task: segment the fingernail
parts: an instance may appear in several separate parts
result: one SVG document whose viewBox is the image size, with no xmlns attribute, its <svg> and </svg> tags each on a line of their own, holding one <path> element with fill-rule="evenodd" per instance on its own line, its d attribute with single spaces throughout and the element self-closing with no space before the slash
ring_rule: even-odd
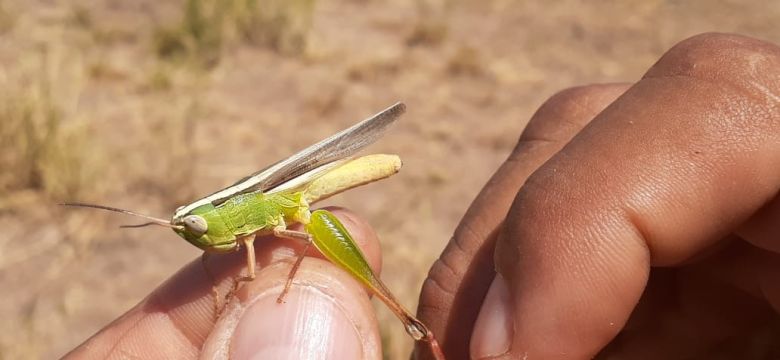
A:
<svg viewBox="0 0 780 360">
<path fill-rule="evenodd" d="M 237 326 L 231 345 L 231 358 L 242 359 L 362 359 L 362 345 L 356 327 L 345 314 L 344 310 L 329 296 L 316 288 L 305 286 L 298 286 L 292 288 L 281 305 L 276 302 L 278 292 L 271 291 L 257 300 L 247 308 Z"/>
<path fill-rule="evenodd" d="M 509 351 L 512 336 L 514 331 L 513 326 L 513 315 L 509 292 L 505 279 L 499 274 L 497 274 L 490 287 L 485 298 L 473 330 L 470 346 L 471 358 L 478 359 L 504 354 Z"/>
</svg>

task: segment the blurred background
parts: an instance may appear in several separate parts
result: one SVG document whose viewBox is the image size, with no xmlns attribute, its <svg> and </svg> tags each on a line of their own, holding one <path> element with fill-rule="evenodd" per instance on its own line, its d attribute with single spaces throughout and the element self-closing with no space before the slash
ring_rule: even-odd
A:
<svg viewBox="0 0 780 360">
<path fill-rule="evenodd" d="M 117 229 L 128 219 L 104 213 L 63 209 L 54 204 L 64 200 L 99 202 L 168 218 L 174 209 L 294 152 L 399 100 L 407 103 L 408 113 L 370 152 L 399 153 L 405 165 L 400 174 L 387 180 L 340 195 L 327 202 L 353 208 L 375 226 L 384 244 L 384 279 L 407 307 L 414 308 L 422 281 L 473 197 L 512 147 L 530 115 L 546 98 L 565 87 L 594 82 L 636 81 L 668 47 L 691 35 L 706 31 L 736 32 L 779 42 L 780 1 L 623 1 L 607 8 L 604 2 L 571 1 L 447 0 L 143 0 L 23 1 L 0 0 L 0 313 L 0 359 L 35 359 L 61 356 L 132 306 L 179 268 L 201 253 L 166 229 Z M 378 305 L 387 359 L 406 359 L 411 344 L 399 324 L 385 308 Z"/>
</svg>

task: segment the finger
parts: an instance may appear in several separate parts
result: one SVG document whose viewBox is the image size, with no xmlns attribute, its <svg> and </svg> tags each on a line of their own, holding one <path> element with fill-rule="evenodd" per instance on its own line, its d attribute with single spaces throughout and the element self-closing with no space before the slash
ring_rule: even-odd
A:
<svg viewBox="0 0 780 360">
<path fill-rule="evenodd" d="M 494 276 L 493 253 L 495 235 L 516 193 L 529 174 L 561 148 L 593 117 L 622 93 L 629 86 L 622 84 L 606 84 L 585 86 L 562 91 L 549 99 L 532 117 L 512 154 L 493 176 L 475 200 L 464 217 L 446 248 L 431 269 L 423 288 L 418 311 L 422 321 L 429 325 L 442 343 L 446 353 L 451 357 L 466 356 L 473 324 L 487 289 Z M 425 347 L 420 347 L 417 351 L 426 351 Z"/>
<path fill-rule="evenodd" d="M 199 259 L 186 266 L 127 313 L 103 329 L 67 356 L 74 358 L 107 358 L 113 356 L 148 358 L 196 358 L 206 340 L 214 329 L 212 284 Z M 282 270 L 289 269 L 296 253 L 303 246 L 295 241 L 266 237 L 255 240 L 255 249 L 260 272 L 269 280 L 286 280 L 288 274 Z M 322 275 L 312 274 L 313 258 L 303 262 L 301 273 L 296 276 L 296 283 L 290 291 L 303 286 L 297 284 L 311 284 L 322 279 L 334 289 L 344 289 L 344 294 L 331 299 L 340 299 L 350 296 L 360 299 L 366 298 L 366 292 L 350 283 L 354 281 L 342 274 L 341 270 L 319 265 L 314 267 L 323 271 Z M 369 225 L 350 212 L 342 209 L 330 209 L 338 216 L 360 247 L 373 269 L 378 272 L 381 263 L 379 242 L 376 234 Z M 232 285 L 232 279 L 243 271 L 246 265 L 244 251 L 234 253 L 215 255 L 208 260 L 209 268 L 215 277 L 221 294 L 225 294 Z M 365 340 L 375 339 L 372 335 L 376 330 L 373 314 L 365 303 L 355 300 L 349 303 L 355 305 L 354 313 L 365 317 L 366 325 L 360 329 Z M 298 305 L 303 302 L 314 303 L 313 296 L 307 296 L 304 290 L 298 289 L 295 296 Z M 287 302 L 277 307 L 288 312 L 293 308 L 303 311 L 299 306 L 291 304 L 292 298 L 287 298 Z M 306 254 L 314 257 L 322 257 L 313 247 Z M 366 343 L 365 353 L 370 354 L 375 344 Z M 266 268 L 276 269 L 264 273 Z"/>
<path fill-rule="evenodd" d="M 563 149 L 532 175 L 518 194 L 508 216 L 509 220 L 496 245 L 496 262 L 500 275 L 484 302 L 495 308 L 481 310 L 484 315 L 500 311 L 511 316 L 511 327 L 497 322 L 493 343 L 501 346 L 476 348 L 475 356 L 591 358 L 619 332 L 643 292 L 651 265 L 675 265 L 690 258 L 734 230 L 777 194 L 780 181 L 780 115 L 778 111 L 780 52 L 774 45 L 734 35 L 707 34 L 689 39 L 675 46 L 650 69 L 646 76 L 598 116 Z"/>
</svg>

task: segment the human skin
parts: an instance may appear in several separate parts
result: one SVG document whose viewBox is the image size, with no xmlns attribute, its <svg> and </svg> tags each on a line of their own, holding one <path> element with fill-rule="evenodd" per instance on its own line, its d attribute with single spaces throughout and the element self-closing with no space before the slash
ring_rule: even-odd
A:
<svg viewBox="0 0 780 360">
<path fill-rule="evenodd" d="M 474 201 L 439 260 L 433 265 L 421 293 L 418 315 L 438 336 L 449 359 L 482 358 L 507 359 L 572 359 L 777 358 L 780 354 L 777 313 L 780 308 L 780 200 L 780 49 L 773 44 L 736 35 L 704 34 L 685 40 L 673 47 L 635 84 L 590 85 L 562 91 L 548 100 L 531 119 L 516 148 Z M 425 349 L 418 346 L 418 354 L 427 359 Z"/>
<path fill-rule="evenodd" d="M 735 35 L 703 34 L 684 41 L 672 48 L 635 84 L 592 85 L 565 90 L 550 98 L 531 119 L 515 149 L 475 200 L 423 286 L 418 314 L 437 336 L 449 358 L 558 359 L 776 358 L 780 355 L 777 316 L 780 303 L 780 200 L 780 109 L 780 49 L 772 44 Z M 213 323 L 210 283 L 198 261 L 192 262 L 135 307 L 69 354 L 67 358 L 208 358 L 227 350 L 236 358 L 380 358 L 378 327 L 365 291 L 349 275 L 323 260 L 305 260 L 286 304 L 279 306 L 273 302 L 286 277 L 292 252 L 301 250 L 297 244 L 271 238 L 256 242 L 260 271 L 257 279 L 243 287 L 218 324 Z M 336 210 L 376 271 L 381 261 L 375 232 L 352 213 Z M 216 257 L 210 262 L 223 293 L 242 268 L 241 253 Z M 423 344 L 415 350 L 418 358 L 428 358 Z"/>
</svg>

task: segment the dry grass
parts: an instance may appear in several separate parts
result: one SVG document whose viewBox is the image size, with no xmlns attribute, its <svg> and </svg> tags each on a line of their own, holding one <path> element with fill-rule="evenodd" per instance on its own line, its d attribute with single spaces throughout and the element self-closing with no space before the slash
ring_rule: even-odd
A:
<svg viewBox="0 0 780 360">
<path fill-rule="evenodd" d="M 312 25 L 312 18 L 316 1 L 312 0 L 236 0 L 231 8 L 231 17 L 234 31 L 243 39 L 251 43 L 269 47 L 283 54 L 296 55 L 306 51 L 308 35 Z"/>
<path fill-rule="evenodd" d="M 447 66 L 447 70 L 452 76 L 466 75 L 475 76 L 483 74 L 484 68 L 481 57 L 481 56 L 476 48 L 464 46 L 458 48 L 450 58 Z"/>
<path fill-rule="evenodd" d="M 89 253 L 90 244 L 103 226 L 101 220 L 80 214 L 61 219 L 51 209 L 53 202 L 82 197 L 99 197 L 104 189 L 99 180 L 106 163 L 94 138 L 93 122 L 80 111 L 79 104 L 87 75 L 79 53 L 53 41 L 41 43 L 17 58 L 8 71 L 0 73 L 0 169 L 0 216 L 5 230 L 0 243 L 5 250 L 0 255 L 0 280 L 11 288 L 26 287 L 24 292 L 8 292 L 2 304 L 3 309 L 20 303 L 17 316 L 5 316 L 3 330 L 14 329 L 18 336 L 0 338 L 0 357 L 9 359 L 26 358 L 32 359 L 45 357 L 45 345 L 57 334 L 49 330 L 52 323 L 68 315 L 58 307 L 49 308 L 51 300 L 37 296 L 51 286 L 80 258 Z"/>
<path fill-rule="evenodd" d="M 406 43 L 411 46 L 434 46 L 442 44 L 446 39 L 448 35 L 448 14 L 453 3 L 453 0 L 416 0 L 416 17 L 415 24 L 410 34 L 407 36 Z"/>
<path fill-rule="evenodd" d="M 83 74 L 76 64 L 64 54 L 62 48 L 42 46 L 37 53 L 21 59 L 16 72 L 3 74 L 0 88 L 0 168 L 13 170 L 0 172 L 0 194 L 7 195 L 25 189 L 40 191 L 56 199 L 83 195 L 87 191 L 91 191 L 100 169 L 88 122 L 77 115 L 77 106 Z"/>
<path fill-rule="evenodd" d="M 223 44 L 224 7 L 218 6 L 220 1 L 196 0 L 187 0 L 183 13 L 183 17 L 180 23 L 171 27 L 162 27 L 155 32 L 154 39 L 154 46 L 156 54 L 161 58 L 169 60 L 186 61 L 191 61 L 203 66 L 212 67 L 218 63 L 221 55 Z"/>
<path fill-rule="evenodd" d="M 241 42 L 266 46 L 283 54 L 302 54 L 305 50 L 315 4 L 315 0 L 187 0 L 184 7 L 182 21 L 173 27 L 161 27 L 154 33 L 154 48 L 158 56 L 164 59 L 190 62 L 209 68 L 214 66 L 219 62 L 225 47 Z"/>
</svg>

